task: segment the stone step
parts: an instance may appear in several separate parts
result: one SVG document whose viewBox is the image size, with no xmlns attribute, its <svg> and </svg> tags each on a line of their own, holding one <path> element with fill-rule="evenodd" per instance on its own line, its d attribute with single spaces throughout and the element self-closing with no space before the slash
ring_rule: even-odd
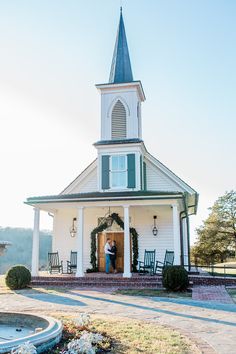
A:
<svg viewBox="0 0 236 354">
<path fill-rule="evenodd" d="M 74 283 L 62 282 L 38 282 L 36 283 L 32 282 L 31 285 L 34 286 L 42 287 L 47 286 L 55 286 L 68 287 L 89 288 L 157 288 L 161 287 L 162 283 L 99 283 L 92 283 L 94 284 L 83 282 L 85 283 L 78 283 L 72 282 Z"/>
<path fill-rule="evenodd" d="M 136 279 L 118 278 L 72 278 L 68 279 L 68 278 L 57 277 L 51 278 L 47 277 L 41 278 L 37 278 L 33 277 L 31 283 L 32 286 L 63 286 L 70 287 L 68 286 L 87 287 L 136 287 L 156 287 L 161 285 L 161 282 L 159 278 L 154 279 L 140 278 Z"/>
<path fill-rule="evenodd" d="M 147 277 L 133 278 L 113 277 L 87 277 L 89 278 L 83 277 L 36 277 L 32 277 L 32 282 L 65 282 L 76 283 L 85 282 L 85 281 L 89 283 L 100 282 L 120 282 L 120 283 L 124 282 L 135 283 L 146 282 L 155 283 L 159 281 L 161 281 L 161 277 Z"/>
</svg>

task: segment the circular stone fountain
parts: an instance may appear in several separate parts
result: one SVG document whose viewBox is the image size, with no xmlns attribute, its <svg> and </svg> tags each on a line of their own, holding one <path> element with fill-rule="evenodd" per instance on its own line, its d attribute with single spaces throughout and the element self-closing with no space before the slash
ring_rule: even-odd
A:
<svg viewBox="0 0 236 354">
<path fill-rule="evenodd" d="M 26 342 L 32 343 L 37 349 L 37 353 L 41 353 L 51 348 L 59 342 L 61 338 L 62 332 L 62 323 L 58 320 L 48 317 L 30 314 L 0 312 L 0 353 L 9 353 L 13 349 Z"/>
</svg>

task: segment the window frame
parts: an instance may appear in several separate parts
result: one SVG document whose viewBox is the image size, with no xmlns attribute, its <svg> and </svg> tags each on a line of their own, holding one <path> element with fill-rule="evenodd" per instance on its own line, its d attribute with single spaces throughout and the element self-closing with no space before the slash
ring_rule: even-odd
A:
<svg viewBox="0 0 236 354">
<path fill-rule="evenodd" d="M 125 154 L 112 154 L 114 155 L 110 155 L 109 164 L 109 172 L 110 188 L 113 189 L 127 189 L 128 179 L 128 166 L 127 155 Z M 112 170 L 112 159 L 116 157 L 125 157 L 125 169 L 121 170 Z M 116 173 L 125 173 L 125 185 L 115 186 L 113 184 L 113 175 Z"/>
</svg>

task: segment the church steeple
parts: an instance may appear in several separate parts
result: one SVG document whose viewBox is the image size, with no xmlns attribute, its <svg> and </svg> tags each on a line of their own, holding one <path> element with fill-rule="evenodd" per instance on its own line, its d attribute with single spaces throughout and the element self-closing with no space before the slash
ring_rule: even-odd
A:
<svg viewBox="0 0 236 354">
<path fill-rule="evenodd" d="M 122 11 L 122 6 L 120 12 L 120 19 L 119 24 L 116 41 L 114 51 L 110 74 L 109 83 L 113 84 L 122 83 L 132 82 L 133 78 L 131 64 L 130 60 L 128 47 L 123 18 Z"/>
<path fill-rule="evenodd" d="M 122 7 L 121 10 L 119 24 L 111 69 L 109 83 L 96 85 L 101 94 L 101 136 L 100 140 L 94 144 L 98 152 L 99 186 L 99 191 L 140 190 L 143 188 L 143 155 L 144 147 L 142 137 L 142 125 L 141 104 L 145 99 L 144 92 L 140 81 L 134 81 L 133 78 L 126 36 L 122 12 Z"/>
<path fill-rule="evenodd" d="M 132 72 L 126 36 L 122 12 L 122 8 L 121 8 L 119 24 L 114 52 L 109 81 L 108 83 L 100 84 L 96 85 L 101 94 L 101 138 L 99 144 L 103 144 L 104 141 L 114 144 L 118 142 L 121 148 L 121 142 L 136 141 L 142 141 L 141 104 L 145 99 L 145 97 L 141 82 L 133 80 Z"/>
</svg>

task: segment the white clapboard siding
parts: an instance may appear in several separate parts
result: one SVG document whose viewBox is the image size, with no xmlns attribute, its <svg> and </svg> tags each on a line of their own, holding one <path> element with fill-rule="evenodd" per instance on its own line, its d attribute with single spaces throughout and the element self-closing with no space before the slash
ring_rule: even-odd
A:
<svg viewBox="0 0 236 354">
<path fill-rule="evenodd" d="M 157 260 L 163 261 L 166 250 L 173 250 L 174 244 L 172 222 L 172 210 L 170 206 L 163 206 L 159 207 L 130 207 L 130 214 L 131 226 L 136 228 L 139 235 L 139 260 L 143 260 L 145 249 L 150 250 L 156 249 Z M 71 238 L 69 231 L 74 217 L 77 217 L 77 210 L 76 209 L 62 209 L 55 213 L 53 239 L 53 251 L 58 251 L 60 258 L 66 266 L 66 261 L 69 260 L 71 250 L 76 252 L 76 238 Z M 102 216 L 107 212 L 107 208 L 84 208 L 84 230 L 83 253 L 83 265 L 84 271 L 91 267 L 90 262 L 90 251 L 91 241 L 90 237 L 92 230 L 98 225 L 98 218 Z M 157 215 L 157 222 L 159 231 L 157 237 L 153 236 L 152 231 L 153 215 Z M 116 212 L 123 218 L 123 208 L 117 208 L 112 208 L 112 212 Z"/>
<path fill-rule="evenodd" d="M 127 129 L 126 124 L 127 126 L 126 117 L 126 111 L 124 106 L 120 100 L 118 100 L 114 106 L 113 110 L 112 111 L 112 139 L 119 139 L 126 138 L 126 131 Z"/>
<path fill-rule="evenodd" d="M 143 208 L 137 208 L 133 211 L 134 215 L 132 219 L 134 221 L 134 225 L 139 235 L 139 260 L 143 261 L 145 249 L 148 250 L 156 250 L 156 259 L 162 261 L 163 261 L 165 254 L 166 250 L 174 250 L 173 228 L 172 223 L 172 210 L 170 206 L 163 206 L 161 207 L 157 207 L 155 210 L 142 207 Z M 153 215 L 157 215 L 158 234 L 156 237 L 152 235 Z"/>
<path fill-rule="evenodd" d="M 97 168 L 95 168 L 90 172 L 81 180 L 81 178 L 77 178 L 63 193 L 64 194 L 68 194 L 85 193 L 94 192 L 98 190 L 97 181 Z"/>
<path fill-rule="evenodd" d="M 54 215 L 54 226 L 52 242 L 52 252 L 59 252 L 59 256 L 63 263 L 64 267 L 66 267 L 66 261 L 70 259 L 70 252 L 76 250 L 76 237 L 72 238 L 69 231 L 74 217 L 77 217 L 76 209 L 72 210 L 68 209 L 62 209 L 57 211 Z"/>
<path fill-rule="evenodd" d="M 74 209 L 63 209 L 59 210 L 55 215 L 54 224 L 53 241 L 53 245 L 52 247 L 54 252 L 58 251 L 61 261 L 62 259 L 64 264 L 66 267 L 66 261 L 69 260 L 71 250 L 72 251 L 76 251 L 76 238 L 71 238 L 69 231 L 74 217 L 77 217 L 77 212 L 76 208 Z M 90 260 L 91 240 L 90 235 L 94 228 L 98 226 L 98 219 L 104 216 L 107 212 L 107 208 L 84 208 L 84 228 L 83 251 L 83 268 L 85 272 L 87 268 L 91 268 Z M 116 207 L 111 210 L 117 213 L 121 216 L 123 208 Z"/>
<path fill-rule="evenodd" d="M 77 216 L 76 209 L 72 210 L 59 210 L 56 216 L 54 223 L 53 247 L 53 251 L 58 251 L 61 261 L 62 259 L 65 267 L 66 265 L 66 261 L 69 260 L 71 251 L 76 251 L 76 237 L 72 238 L 70 235 L 69 230 L 72 224 L 73 218 Z M 87 268 L 91 268 L 90 261 L 90 247 L 91 241 L 90 236 L 91 232 L 97 225 L 97 209 L 84 209 L 84 228 L 83 251 L 83 267 L 85 272 Z M 101 216 L 103 214 L 100 212 Z"/>
<path fill-rule="evenodd" d="M 76 193 L 85 193 L 94 192 L 98 190 L 97 181 L 97 170 L 96 168 L 93 172 L 88 175 L 82 183 L 77 186 L 75 194 Z"/>
<path fill-rule="evenodd" d="M 146 165 L 147 186 L 147 189 L 150 190 L 171 191 L 181 191 L 179 192 L 185 191 L 180 186 L 171 179 L 163 172 L 149 161 L 145 159 Z"/>
</svg>

